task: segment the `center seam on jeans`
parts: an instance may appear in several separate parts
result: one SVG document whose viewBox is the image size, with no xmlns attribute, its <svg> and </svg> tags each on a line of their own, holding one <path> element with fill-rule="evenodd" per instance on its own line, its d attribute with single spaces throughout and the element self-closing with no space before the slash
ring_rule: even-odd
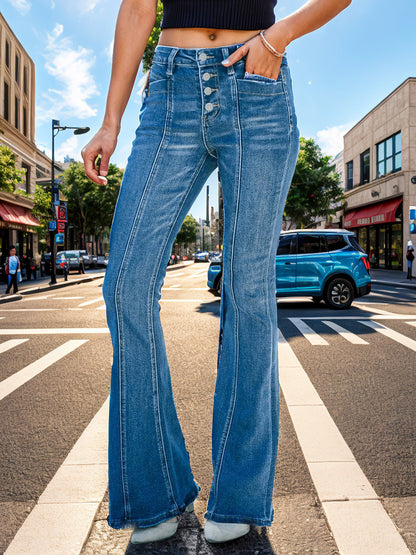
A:
<svg viewBox="0 0 416 555">
<path fill-rule="evenodd" d="M 236 228 L 238 220 L 239 204 L 241 185 L 242 161 L 242 134 L 239 115 L 239 107 L 238 96 L 236 86 L 235 76 L 233 74 L 230 86 L 235 99 L 235 112 L 239 135 L 239 158 L 237 195 L 232 238 L 231 242 L 230 263 L 230 288 L 231 296 L 235 309 L 235 316 L 236 320 L 235 327 L 235 341 L 236 349 L 234 361 L 234 380 L 231 404 L 227 418 L 225 428 L 220 447 L 220 457 L 218 462 L 214 488 L 215 496 L 215 500 L 214 505 L 211 511 L 213 514 L 218 501 L 218 492 L 219 480 L 223 464 L 227 443 L 229 436 L 233 419 L 237 393 L 239 344 L 238 337 L 239 321 L 238 307 L 235 300 L 232 282 L 234 249 L 235 243 Z"/>
</svg>

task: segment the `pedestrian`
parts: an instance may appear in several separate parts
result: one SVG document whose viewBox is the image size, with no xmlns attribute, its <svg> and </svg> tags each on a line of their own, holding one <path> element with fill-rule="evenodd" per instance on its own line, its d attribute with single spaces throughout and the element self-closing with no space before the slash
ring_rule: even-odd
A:
<svg viewBox="0 0 416 555">
<path fill-rule="evenodd" d="M 414 248 L 411 240 L 408 241 L 406 257 L 408 270 L 407 273 L 407 279 L 413 280 L 412 279 L 412 266 L 414 258 L 415 258 L 414 253 Z"/>
<path fill-rule="evenodd" d="M 275 23 L 274 0 L 222 0 L 218 2 L 190 2 L 183 0 L 164 0 L 162 29 L 142 95 L 139 120 L 115 210 L 110 237 L 111 251 L 102 290 L 113 347 L 109 426 L 109 525 L 115 529 L 133 527 L 132 543 L 162 540 L 177 532 L 177 515 L 191 510 L 200 488 L 194 479 L 174 403 L 158 303 L 173 243 L 184 219 L 213 170 L 219 169 L 224 200 L 223 276 L 212 438 L 213 478 L 205 519 L 205 539 L 211 542 L 224 542 L 247 534 L 251 525 L 270 526 L 273 518 L 272 495 L 278 444 L 279 398 L 277 346 L 278 342 L 275 260 L 284 206 L 299 152 L 299 134 L 286 47 L 294 40 L 331 21 L 352 0 L 310 0 L 298 10 Z M 115 149 L 123 114 L 156 16 L 157 0 L 122 0 L 115 31 L 111 81 L 102 126 L 82 151 L 86 174 L 93 182 L 106 185 L 109 159 Z M 95 162 L 101 153 L 101 165 Z"/>
<path fill-rule="evenodd" d="M 16 253 L 16 249 L 14 245 L 9 248 L 9 255 L 6 259 L 5 264 L 5 271 L 8 278 L 8 283 L 6 291 L 8 295 L 13 285 L 13 292 L 15 295 L 18 291 L 18 284 L 21 280 L 21 265 L 20 260 Z"/>
</svg>

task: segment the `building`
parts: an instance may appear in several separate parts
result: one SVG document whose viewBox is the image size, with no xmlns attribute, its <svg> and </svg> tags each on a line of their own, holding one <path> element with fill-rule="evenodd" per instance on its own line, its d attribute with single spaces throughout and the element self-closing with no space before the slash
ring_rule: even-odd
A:
<svg viewBox="0 0 416 555">
<path fill-rule="evenodd" d="M 410 234 L 409 206 L 416 205 L 416 186 L 411 183 L 411 177 L 416 175 L 416 78 L 410 76 L 356 124 L 344 137 L 345 187 L 345 195 L 347 203 L 342 227 L 355 231 L 359 242 L 368 254 L 372 268 L 380 268 L 401 270 L 406 267 L 405 253 Z"/>
<path fill-rule="evenodd" d="M 0 145 L 6 145 L 13 151 L 17 158 L 16 166 L 25 170 L 25 183 L 15 186 L 31 196 L 35 192 L 38 150 L 34 142 L 35 130 L 35 65 L 3 17 L 0 12 Z M 38 250 L 36 227 L 40 223 L 32 214 L 33 198 L 18 194 L 8 193 L 0 189 L 0 260 L 2 264 L 7 253 L 9 245 L 16 245 L 18 254 L 22 256 L 30 252 L 36 254 Z"/>
</svg>

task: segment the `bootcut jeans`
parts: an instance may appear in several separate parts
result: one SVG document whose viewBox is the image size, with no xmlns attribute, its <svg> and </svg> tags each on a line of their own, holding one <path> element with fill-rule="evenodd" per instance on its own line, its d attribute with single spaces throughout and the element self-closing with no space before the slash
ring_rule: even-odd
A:
<svg viewBox="0 0 416 555">
<path fill-rule="evenodd" d="M 138 124 L 120 189 L 111 230 L 109 260 L 103 287 L 107 319 L 113 347 L 110 398 L 109 437 L 109 525 L 114 528 L 150 527 L 184 512 L 200 491 L 191 471 L 190 462 L 175 407 L 160 315 L 161 291 L 173 243 L 184 219 L 211 173 L 218 167 L 224 199 L 223 274 L 220 308 L 219 338 L 212 435 L 213 480 L 205 518 L 218 522 L 245 523 L 268 527 L 273 520 L 272 495 L 278 443 L 279 412 L 278 345 L 275 260 L 285 201 L 298 156 L 299 138 L 289 66 L 285 55 L 277 80 L 245 72 L 245 57 L 228 68 L 220 63 L 242 44 L 210 48 L 181 48 L 157 45 L 138 117 Z"/>
</svg>

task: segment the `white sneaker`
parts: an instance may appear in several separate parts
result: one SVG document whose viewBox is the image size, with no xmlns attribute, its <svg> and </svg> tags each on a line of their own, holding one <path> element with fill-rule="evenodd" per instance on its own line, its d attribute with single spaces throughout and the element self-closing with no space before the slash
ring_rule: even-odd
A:
<svg viewBox="0 0 416 555">
<path fill-rule="evenodd" d="M 204 533 L 206 541 L 213 543 L 220 543 L 236 539 L 246 534 L 250 531 L 250 524 L 234 523 L 220 523 L 209 520 L 205 520 Z"/>
<path fill-rule="evenodd" d="M 135 526 L 130 541 L 133 544 L 138 544 L 159 541 L 166 539 L 172 536 L 176 533 L 178 526 L 178 517 L 173 518 L 150 527 L 140 528 Z M 194 512 L 194 504 L 192 503 L 184 510 L 189 513 Z"/>
</svg>

